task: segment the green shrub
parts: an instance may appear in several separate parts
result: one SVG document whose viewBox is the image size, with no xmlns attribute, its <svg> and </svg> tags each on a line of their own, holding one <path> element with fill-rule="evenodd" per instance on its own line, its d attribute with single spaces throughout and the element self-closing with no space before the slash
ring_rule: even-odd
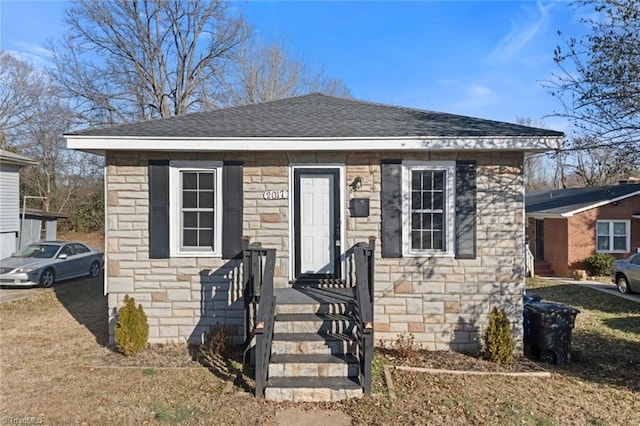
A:
<svg viewBox="0 0 640 426">
<path fill-rule="evenodd" d="M 509 364 L 513 362 L 514 354 L 514 344 L 511 327 L 510 323 L 504 310 L 495 307 L 491 310 L 489 325 L 484 337 L 484 357 L 493 362 L 501 364 Z"/>
<path fill-rule="evenodd" d="M 597 253 L 590 256 L 585 259 L 584 262 L 588 271 L 590 275 L 595 276 L 607 275 L 610 273 L 611 265 L 615 257 L 607 253 Z"/>
<path fill-rule="evenodd" d="M 126 356 L 134 356 L 140 353 L 146 346 L 148 340 L 149 328 L 147 318 L 141 305 L 136 306 L 135 299 L 126 295 L 124 299 L 125 305 L 119 309 L 117 322 L 115 328 L 115 340 L 117 349 Z"/>
</svg>

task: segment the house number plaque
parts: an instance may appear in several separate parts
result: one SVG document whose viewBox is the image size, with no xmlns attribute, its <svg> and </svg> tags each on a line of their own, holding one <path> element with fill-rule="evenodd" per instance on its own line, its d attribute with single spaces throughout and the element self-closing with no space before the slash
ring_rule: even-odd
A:
<svg viewBox="0 0 640 426">
<path fill-rule="evenodd" d="M 287 199 L 288 197 L 288 191 L 286 190 L 268 190 L 263 193 L 263 198 L 266 200 L 274 200 Z"/>
</svg>

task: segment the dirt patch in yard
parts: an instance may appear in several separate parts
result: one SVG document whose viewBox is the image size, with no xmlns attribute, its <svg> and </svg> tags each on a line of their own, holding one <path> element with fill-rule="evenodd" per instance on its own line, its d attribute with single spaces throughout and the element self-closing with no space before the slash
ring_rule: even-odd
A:
<svg viewBox="0 0 640 426">
<path fill-rule="evenodd" d="M 387 349 L 378 349 L 378 353 L 385 357 L 390 364 L 444 370 L 470 371 L 491 372 L 505 372 L 509 373 L 520 372 L 536 372 L 545 371 L 544 366 L 539 363 L 524 357 L 515 357 L 514 362 L 510 364 L 497 364 L 483 359 L 478 356 L 450 351 L 433 351 L 419 350 L 414 359 L 410 360 L 403 359 L 395 354 L 395 351 Z"/>
<path fill-rule="evenodd" d="M 84 279 L 59 284 L 50 292 L 0 306 L 0 421 L 6 422 L 33 418 L 44 424 L 172 424 L 277 425 L 283 416 L 277 414 L 293 408 L 307 413 L 316 410 L 340 411 L 351 417 L 353 425 L 458 424 L 548 425 L 557 424 L 640 424 L 640 352 L 640 313 L 636 304 L 602 293 L 573 288 L 561 288 L 554 284 L 539 287 L 545 298 L 579 306 L 580 311 L 573 334 L 577 359 L 568 366 L 550 366 L 524 359 L 508 369 L 549 369 L 552 373 L 551 378 L 488 376 L 460 376 L 391 370 L 398 399 L 392 400 L 383 392 L 373 397 L 334 403 L 272 403 L 251 396 L 237 379 L 238 369 L 237 356 L 213 361 L 220 364 L 218 374 L 184 345 L 153 346 L 138 358 L 128 359 L 106 347 L 107 311 L 101 280 Z M 432 368 L 489 371 L 503 369 L 478 358 L 450 352 L 420 352 L 420 357 L 410 365 Z M 388 353 L 385 363 L 407 363 Z M 229 389 L 229 376 L 237 383 Z"/>
</svg>

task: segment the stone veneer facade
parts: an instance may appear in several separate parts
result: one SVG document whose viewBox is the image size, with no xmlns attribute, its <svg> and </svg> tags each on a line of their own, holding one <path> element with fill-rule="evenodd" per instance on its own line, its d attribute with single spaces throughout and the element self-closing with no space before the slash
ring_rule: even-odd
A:
<svg viewBox="0 0 640 426">
<path fill-rule="evenodd" d="M 241 281 L 239 277 L 239 261 L 216 258 L 193 258 L 149 259 L 148 199 L 148 161 L 155 159 L 190 160 L 243 160 L 244 198 L 244 235 L 262 243 L 264 247 L 277 249 L 275 287 L 287 287 L 289 280 L 289 200 L 263 200 L 264 190 L 289 190 L 290 164 L 343 164 L 347 184 L 357 176 L 364 178 L 362 187 L 356 194 L 343 187 L 344 203 L 355 197 L 370 197 L 370 217 L 351 218 L 346 208 L 345 232 L 347 248 L 376 236 L 375 302 L 375 340 L 393 341 L 402 333 L 412 333 L 425 348 L 476 351 L 492 306 L 504 307 L 511 317 L 516 343 L 521 337 L 524 248 L 522 153 L 478 152 L 286 152 L 222 153 L 126 152 L 110 151 L 107 158 L 106 175 L 107 211 L 105 290 L 108 294 L 111 340 L 116 314 L 126 294 L 131 295 L 145 308 L 150 326 L 150 343 L 198 342 L 210 326 L 217 324 L 227 328 L 237 344 L 242 341 L 244 320 Z M 470 260 L 447 258 L 380 258 L 381 211 L 380 207 L 381 163 L 382 158 L 391 159 L 433 161 L 477 160 L 477 258 Z"/>
</svg>

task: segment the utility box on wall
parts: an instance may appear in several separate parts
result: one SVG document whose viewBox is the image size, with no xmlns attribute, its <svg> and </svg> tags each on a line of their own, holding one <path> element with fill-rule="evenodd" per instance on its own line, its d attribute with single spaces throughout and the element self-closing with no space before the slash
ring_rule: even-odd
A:
<svg viewBox="0 0 640 426">
<path fill-rule="evenodd" d="M 369 217 L 369 210 L 370 212 L 369 203 L 369 198 L 354 198 L 350 200 L 350 217 Z"/>
</svg>

